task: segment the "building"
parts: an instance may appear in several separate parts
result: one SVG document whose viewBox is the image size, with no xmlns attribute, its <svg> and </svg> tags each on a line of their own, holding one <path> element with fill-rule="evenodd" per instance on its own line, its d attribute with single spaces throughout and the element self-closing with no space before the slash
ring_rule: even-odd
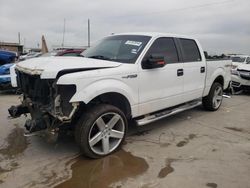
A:
<svg viewBox="0 0 250 188">
<path fill-rule="evenodd" d="M 0 42 L 0 50 L 4 50 L 9 51 L 16 52 L 20 55 L 23 51 L 23 45 L 17 44 L 19 43 L 14 43 Z"/>
</svg>

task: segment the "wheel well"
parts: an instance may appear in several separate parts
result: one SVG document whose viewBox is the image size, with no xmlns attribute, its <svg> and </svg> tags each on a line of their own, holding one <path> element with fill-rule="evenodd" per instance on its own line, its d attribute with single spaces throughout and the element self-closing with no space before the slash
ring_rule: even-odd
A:
<svg viewBox="0 0 250 188">
<path fill-rule="evenodd" d="M 104 103 L 109 104 L 115 106 L 121 110 L 129 120 L 131 117 L 131 109 L 130 104 L 127 98 L 123 95 L 118 93 L 112 92 L 109 93 L 106 93 L 98 96 L 91 100 L 88 104 L 88 106 L 90 106 L 102 103 L 102 104 Z"/>
<path fill-rule="evenodd" d="M 214 80 L 213 84 L 214 83 L 216 82 L 221 84 L 223 88 L 224 86 L 224 80 L 223 76 L 219 76 Z"/>
</svg>

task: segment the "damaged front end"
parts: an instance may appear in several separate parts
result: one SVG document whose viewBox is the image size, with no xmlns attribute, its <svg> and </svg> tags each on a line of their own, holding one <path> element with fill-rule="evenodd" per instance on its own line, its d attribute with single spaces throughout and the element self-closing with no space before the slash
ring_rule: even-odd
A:
<svg viewBox="0 0 250 188">
<path fill-rule="evenodd" d="M 25 124 L 25 127 L 27 130 L 26 136 L 41 134 L 40 133 L 53 135 L 57 137 L 60 127 L 71 122 L 73 117 L 79 106 L 79 103 L 68 103 L 77 90 L 75 85 L 56 85 L 56 79 L 41 79 L 39 75 L 33 75 L 25 73 L 17 70 L 17 82 L 22 94 L 21 104 L 17 106 L 13 106 L 8 109 L 11 117 L 14 118 L 21 116 L 23 114 L 30 114 L 31 119 L 28 119 Z"/>
</svg>

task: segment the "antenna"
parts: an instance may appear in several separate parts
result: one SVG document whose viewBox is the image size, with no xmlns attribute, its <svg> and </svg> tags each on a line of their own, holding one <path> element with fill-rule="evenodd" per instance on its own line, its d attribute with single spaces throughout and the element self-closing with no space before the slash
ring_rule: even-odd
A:
<svg viewBox="0 0 250 188">
<path fill-rule="evenodd" d="M 62 48 L 64 46 L 64 42 L 65 32 L 65 25 L 66 19 L 64 18 L 63 31 L 62 45 Z"/>
</svg>

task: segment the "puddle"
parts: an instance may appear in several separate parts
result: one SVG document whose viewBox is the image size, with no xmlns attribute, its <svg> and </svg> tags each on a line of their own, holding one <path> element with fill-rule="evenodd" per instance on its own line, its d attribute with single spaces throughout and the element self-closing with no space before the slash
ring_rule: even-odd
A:
<svg viewBox="0 0 250 188">
<path fill-rule="evenodd" d="M 171 163 L 175 160 L 171 159 L 167 159 L 166 162 L 166 166 L 160 170 L 160 172 L 158 174 L 158 178 L 162 178 L 166 177 L 166 176 L 174 171 L 174 169 L 175 168 L 171 167 Z"/>
<path fill-rule="evenodd" d="M 14 158 L 17 155 L 21 153 L 27 148 L 28 144 L 27 138 L 23 136 L 24 132 L 25 131 L 21 128 L 17 127 L 16 128 L 12 130 L 12 131 L 8 136 L 6 139 L 8 146 L 5 148 L 0 149 L 0 154 L 1 154 L 10 159 L 10 158 Z"/>
<path fill-rule="evenodd" d="M 215 183 L 207 183 L 206 186 L 209 187 L 213 188 L 217 188 L 217 184 Z"/>
<path fill-rule="evenodd" d="M 188 138 L 183 138 L 185 139 L 176 144 L 177 147 L 182 147 L 189 143 L 189 141 L 195 138 L 196 138 L 198 137 L 194 134 L 189 134 Z"/>
<path fill-rule="evenodd" d="M 66 188 L 70 187 L 75 188 L 108 188 L 111 184 L 125 179 L 130 177 L 134 177 L 143 173 L 147 170 L 149 166 L 143 158 L 133 156 L 131 153 L 122 150 L 114 154 L 101 159 L 96 160 L 92 160 L 81 157 L 78 157 L 76 162 L 71 166 L 72 172 L 72 178 L 55 187 L 58 188 Z"/>
</svg>

